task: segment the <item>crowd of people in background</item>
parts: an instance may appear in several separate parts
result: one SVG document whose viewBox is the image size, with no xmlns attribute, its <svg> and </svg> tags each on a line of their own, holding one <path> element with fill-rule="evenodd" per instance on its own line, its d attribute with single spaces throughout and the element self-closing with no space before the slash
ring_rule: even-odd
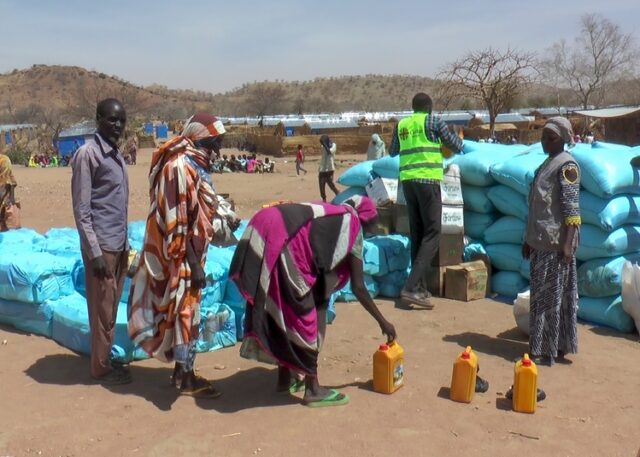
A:
<svg viewBox="0 0 640 457">
<path fill-rule="evenodd" d="M 275 162 L 267 157 L 263 160 L 257 158 L 256 154 L 248 155 L 244 154 L 236 156 L 234 153 L 229 156 L 225 154 L 216 158 L 211 167 L 211 171 L 217 173 L 229 173 L 233 172 L 256 173 L 273 173 L 275 170 Z"/>
<path fill-rule="evenodd" d="M 38 167 L 43 168 L 65 166 L 69 166 L 70 156 L 60 156 L 56 153 L 51 154 L 49 153 L 44 153 L 42 154 L 32 154 L 30 157 L 27 165 L 31 168 L 36 168 Z"/>
</svg>

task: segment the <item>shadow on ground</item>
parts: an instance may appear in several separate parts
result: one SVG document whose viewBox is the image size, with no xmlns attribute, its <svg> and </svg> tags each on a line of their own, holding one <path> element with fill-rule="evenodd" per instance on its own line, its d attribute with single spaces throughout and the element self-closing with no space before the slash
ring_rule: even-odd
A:
<svg viewBox="0 0 640 457">
<path fill-rule="evenodd" d="M 477 352 L 500 357 L 510 362 L 528 352 L 528 341 L 516 327 L 514 329 L 501 333 L 494 337 L 473 332 L 468 332 L 452 335 L 445 335 L 442 341 L 456 343 L 462 347 L 470 346 Z"/>
<path fill-rule="evenodd" d="M 299 403 L 301 399 L 288 394 L 279 394 L 275 392 L 276 378 L 276 370 L 257 367 L 235 373 L 228 377 L 216 380 L 213 385 L 224 395 L 217 399 L 195 399 L 197 405 L 205 409 L 215 410 L 222 413 L 231 413 L 251 408 L 281 406 Z M 133 382 L 126 385 L 104 387 L 115 394 L 139 396 L 152 403 L 160 410 L 168 411 L 179 396 L 178 391 L 168 383 L 172 372 L 172 365 L 167 365 L 167 368 L 149 367 L 132 364 L 130 366 Z M 97 384 L 90 378 L 87 358 L 69 354 L 58 354 L 42 357 L 24 372 L 38 383 L 66 386 L 79 385 L 92 385 Z"/>
<path fill-rule="evenodd" d="M 630 341 L 636 342 L 640 342 L 640 337 L 637 332 L 631 333 L 624 333 L 611 329 L 604 327 L 591 327 L 590 331 L 598 335 L 626 339 Z"/>
</svg>

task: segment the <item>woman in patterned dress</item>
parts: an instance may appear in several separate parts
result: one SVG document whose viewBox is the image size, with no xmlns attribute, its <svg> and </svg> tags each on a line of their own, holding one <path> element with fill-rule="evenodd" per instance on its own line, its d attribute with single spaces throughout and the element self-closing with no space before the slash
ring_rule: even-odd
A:
<svg viewBox="0 0 640 457">
<path fill-rule="evenodd" d="M 579 241 L 579 231 L 581 222 L 579 206 L 580 168 L 570 153 L 565 150 L 565 145 L 573 145 L 573 132 L 568 119 L 557 117 L 548 120 L 543 129 L 541 142 L 544 152 L 549 156 L 536 172 L 529 196 L 529 212 L 526 237 L 523 247 L 523 256 L 531 260 L 531 271 L 530 336 L 529 345 L 530 355 L 536 363 L 552 365 L 556 361 L 564 361 L 565 354 L 577 353 L 577 304 L 578 300 L 576 262 L 575 254 Z"/>
</svg>

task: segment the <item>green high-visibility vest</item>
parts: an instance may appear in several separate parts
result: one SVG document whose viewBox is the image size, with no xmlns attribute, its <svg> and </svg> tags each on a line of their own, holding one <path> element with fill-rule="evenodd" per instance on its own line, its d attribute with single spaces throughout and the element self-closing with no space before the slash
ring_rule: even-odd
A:
<svg viewBox="0 0 640 457">
<path fill-rule="evenodd" d="M 434 142 L 429 140 L 425 131 L 425 126 L 428 115 L 427 113 L 414 113 L 412 116 L 401 120 L 398 125 L 398 136 L 400 147 L 399 157 L 400 165 L 400 180 L 404 181 L 418 179 L 424 179 L 443 180 L 443 158 L 441 152 L 441 146 L 440 142 Z"/>
</svg>

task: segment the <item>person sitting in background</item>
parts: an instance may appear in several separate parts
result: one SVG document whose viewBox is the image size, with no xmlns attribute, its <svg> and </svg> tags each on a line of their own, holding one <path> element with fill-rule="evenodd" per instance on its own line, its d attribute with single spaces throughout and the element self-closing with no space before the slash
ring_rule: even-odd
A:
<svg viewBox="0 0 640 457">
<path fill-rule="evenodd" d="M 385 155 L 386 151 L 385 143 L 377 133 L 373 133 L 371 137 L 368 147 L 367 152 L 367 160 L 377 160 Z"/>
<path fill-rule="evenodd" d="M 276 162 L 270 161 L 269 157 L 265 157 L 265 159 L 263 165 L 263 171 L 266 173 L 274 173 L 275 163 Z"/>
<path fill-rule="evenodd" d="M 263 166 L 263 162 L 260 160 L 258 160 L 256 154 L 254 154 L 253 153 L 252 158 L 254 161 L 254 173 L 258 173 L 262 174 L 264 170 Z"/>
</svg>

